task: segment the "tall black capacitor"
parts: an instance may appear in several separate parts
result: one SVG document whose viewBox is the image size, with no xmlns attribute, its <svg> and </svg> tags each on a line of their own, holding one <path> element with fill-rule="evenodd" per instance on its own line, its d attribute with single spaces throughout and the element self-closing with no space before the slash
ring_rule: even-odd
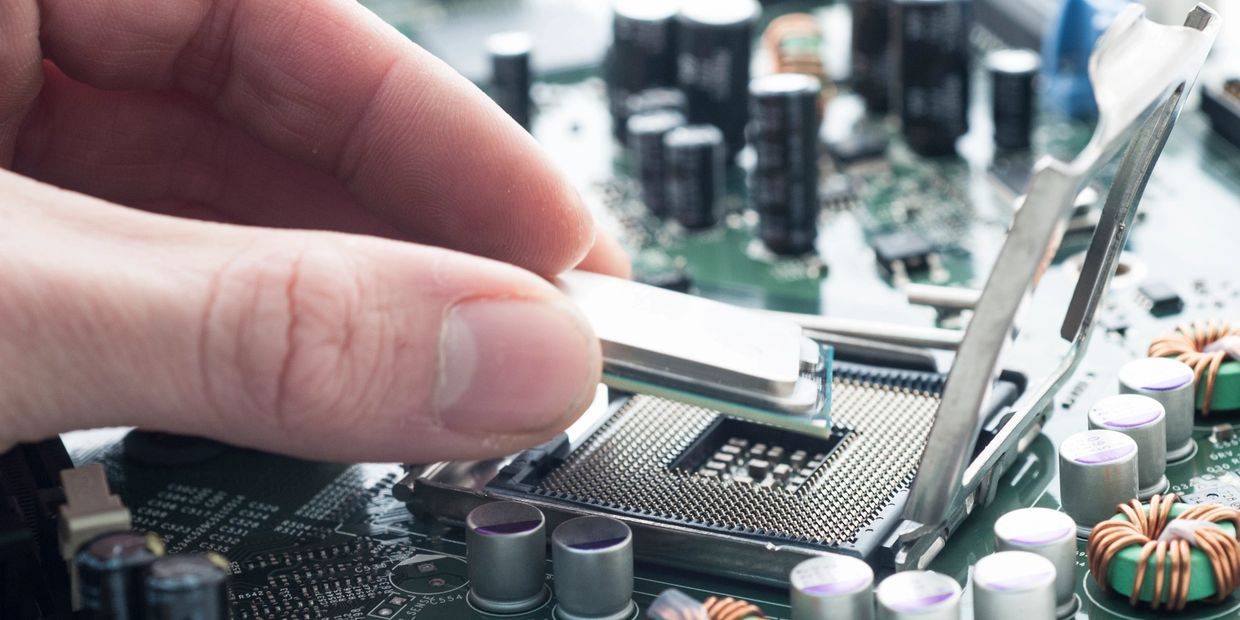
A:
<svg viewBox="0 0 1240 620">
<path fill-rule="evenodd" d="M 722 133 L 718 128 L 708 125 L 688 125 L 671 130 L 664 136 L 664 159 L 666 170 L 666 195 L 669 212 L 678 223 L 688 229 L 698 229 L 709 228 L 717 223 L 721 214 L 721 201 L 725 193 L 726 151 Z"/>
<path fill-rule="evenodd" d="M 748 112 L 745 95 L 748 85 L 756 24 L 761 14 L 761 6 L 753 0 L 687 0 L 677 17 L 677 83 L 687 96 L 689 122 L 693 124 L 709 124 L 718 127 L 723 133 L 730 158 L 744 146 Z"/>
<path fill-rule="evenodd" d="M 523 127 L 528 129 L 530 125 L 532 106 L 530 91 L 532 84 L 531 56 L 532 44 L 528 35 L 523 32 L 513 31 L 494 34 L 487 39 L 486 46 L 490 58 L 492 71 L 490 95 L 500 107 Z"/>
<path fill-rule="evenodd" d="M 614 134 L 621 141 L 625 140 L 624 128 L 630 113 L 629 107 L 630 98 L 643 91 L 674 86 L 676 78 L 675 41 L 677 6 L 665 0 L 618 0 L 613 3 L 612 42 L 605 68 Z"/>
<path fill-rule="evenodd" d="M 143 584 L 145 571 L 162 553 L 162 545 L 154 536 L 132 532 L 116 532 L 102 535 L 87 542 L 80 548 L 75 557 L 77 567 L 81 607 L 92 620 L 139 620 L 143 618 Z"/>
<path fill-rule="evenodd" d="M 750 182 L 751 201 L 759 217 L 759 235 L 768 249 L 778 254 L 799 255 L 812 252 L 817 238 L 817 220 L 820 209 L 818 186 L 819 179 L 818 146 L 819 123 L 816 107 L 821 88 L 818 78 L 802 74 L 777 74 L 755 79 L 750 87 L 752 113 L 749 128 L 749 138 L 756 156 Z"/>
<path fill-rule="evenodd" d="M 686 120 L 682 114 L 672 111 L 658 111 L 631 116 L 627 122 L 628 147 L 628 156 L 631 175 L 637 179 L 640 185 L 642 198 L 648 210 L 655 216 L 663 217 L 668 214 L 666 195 L 666 172 L 663 141 L 665 135 L 670 131 L 685 124 Z"/>
<path fill-rule="evenodd" d="M 1024 49 L 996 50 L 987 55 L 986 63 L 991 82 L 994 143 L 999 150 L 1024 150 L 1030 147 L 1036 107 L 1035 81 L 1041 65 L 1040 55 L 1030 50 Z"/>
<path fill-rule="evenodd" d="M 205 555 L 195 554 L 184 554 L 161 558 L 150 565 L 145 580 L 145 620 L 228 620 L 229 616 L 227 584 L 229 576 L 221 562 Z"/>
<path fill-rule="evenodd" d="M 891 0 L 854 0 L 851 5 L 852 18 L 851 57 L 852 87 L 864 101 L 868 114 L 883 115 L 889 110 L 890 84 L 892 77 L 892 61 L 888 34 L 891 18 Z"/>
<path fill-rule="evenodd" d="M 893 102 L 897 107 L 905 140 L 914 151 L 925 156 L 955 155 L 955 141 L 968 131 L 968 109 L 970 86 L 969 41 L 973 20 L 973 0 L 894 0 L 891 34 L 895 47 L 896 78 L 893 82 L 894 94 Z"/>
</svg>

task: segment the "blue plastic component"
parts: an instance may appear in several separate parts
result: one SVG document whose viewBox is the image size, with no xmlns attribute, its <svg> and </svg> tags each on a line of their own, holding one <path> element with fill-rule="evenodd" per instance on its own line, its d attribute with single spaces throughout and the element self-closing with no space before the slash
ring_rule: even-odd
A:
<svg viewBox="0 0 1240 620">
<path fill-rule="evenodd" d="M 1096 117 L 1097 109 L 1088 75 L 1088 64 L 1095 42 L 1130 0 L 1064 0 L 1044 39 L 1043 46 L 1043 98 L 1049 109 L 1074 118 L 1088 119 Z"/>
</svg>

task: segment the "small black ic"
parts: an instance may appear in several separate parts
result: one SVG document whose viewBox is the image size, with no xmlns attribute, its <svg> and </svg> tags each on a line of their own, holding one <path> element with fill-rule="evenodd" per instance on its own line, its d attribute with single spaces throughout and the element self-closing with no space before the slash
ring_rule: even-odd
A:
<svg viewBox="0 0 1240 620">
<path fill-rule="evenodd" d="M 856 163 L 880 158 L 884 156 L 889 144 L 889 138 L 885 135 L 876 131 L 862 131 L 848 136 L 839 140 L 827 142 L 826 147 L 828 152 L 839 165 L 846 166 Z"/>
<path fill-rule="evenodd" d="M 693 286 L 693 280 L 686 270 L 682 269 L 676 269 L 669 271 L 665 271 L 643 274 L 637 277 L 637 281 L 645 284 L 668 290 L 684 293 L 689 293 Z"/>
<path fill-rule="evenodd" d="M 1146 281 L 1140 285 L 1139 292 L 1143 304 L 1150 313 L 1155 316 L 1165 316 L 1179 313 L 1183 310 L 1184 302 L 1181 296 L 1168 284 L 1162 281 Z"/>
<path fill-rule="evenodd" d="M 872 238 L 871 243 L 880 265 L 889 272 L 893 272 L 897 269 L 896 265 L 901 263 L 907 272 L 924 270 L 928 268 L 931 255 L 936 251 L 931 241 L 912 231 L 904 230 L 895 232 L 876 235 Z"/>
</svg>

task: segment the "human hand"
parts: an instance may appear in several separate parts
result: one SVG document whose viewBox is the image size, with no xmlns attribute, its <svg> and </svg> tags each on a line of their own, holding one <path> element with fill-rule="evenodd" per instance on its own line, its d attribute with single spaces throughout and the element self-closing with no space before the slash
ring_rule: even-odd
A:
<svg viewBox="0 0 1240 620">
<path fill-rule="evenodd" d="M 0 448 L 76 428 L 122 425 L 212 437 L 243 445 L 322 459 L 424 461 L 502 454 L 542 441 L 568 425 L 589 404 L 600 374 L 600 346 L 581 316 L 542 278 L 575 266 L 625 276 L 628 261 L 613 240 L 598 234 L 576 192 L 557 174 L 533 140 L 471 84 L 351 0 L 3 0 L 0 8 Z"/>
</svg>

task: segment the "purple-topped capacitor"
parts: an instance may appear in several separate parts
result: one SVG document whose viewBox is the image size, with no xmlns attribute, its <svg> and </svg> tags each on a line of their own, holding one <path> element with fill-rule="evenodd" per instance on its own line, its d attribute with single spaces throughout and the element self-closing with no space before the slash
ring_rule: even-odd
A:
<svg viewBox="0 0 1240 620">
<path fill-rule="evenodd" d="M 615 519 L 598 516 L 584 516 L 565 521 L 552 532 L 552 552 L 556 603 L 555 616 L 562 620 L 626 620 L 634 616 L 632 535 L 628 526 Z"/>
<path fill-rule="evenodd" d="M 1053 620 L 1056 616 L 1056 601 L 1054 591 L 1056 568 L 1048 559 L 1026 551 L 1002 551 L 983 558 L 976 563 L 972 572 L 974 620 L 1008 620 L 1014 618 L 1021 618 L 1029 620 Z"/>
<path fill-rule="evenodd" d="M 889 576 L 880 583 L 876 591 L 878 614 L 879 620 L 958 620 L 960 616 L 961 587 L 953 578 L 931 571 L 905 571 Z"/>
<path fill-rule="evenodd" d="M 1010 511 L 999 518 L 994 525 L 996 551 L 1027 551 L 1043 557 L 1050 561 L 1056 568 L 1055 592 L 1057 617 L 1064 618 L 1074 615 L 1080 603 L 1075 594 L 1077 543 L 1075 522 L 1066 514 L 1049 508 L 1031 507 Z"/>
<path fill-rule="evenodd" d="M 546 540 L 544 516 L 536 507 L 518 502 L 503 501 L 482 505 L 472 510 L 467 517 L 466 537 L 470 584 L 468 600 L 473 606 L 485 612 L 500 614 L 515 614 L 535 609 L 546 603 L 550 593 L 545 584 L 546 568 Z"/>
<path fill-rule="evenodd" d="M 870 620 L 873 616 L 873 571 L 867 563 L 858 558 L 840 555 L 829 555 L 803 561 L 794 568 L 790 575 L 790 597 L 793 620 L 823 620 L 837 618 L 847 618 L 859 620 Z"/>
<path fill-rule="evenodd" d="M 1089 410 L 1089 428 L 1111 430 L 1122 433 L 1132 438 L 1138 445 L 1138 497 L 1143 500 L 1166 491 L 1169 485 L 1165 472 L 1166 468 L 1166 436 L 1164 407 L 1156 400 L 1140 394 L 1118 394 L 1101 399 Z"/>
<path fill-rule="evenodd" d="M 1195 394 L 1194 373 L 1191 367 L 1177 360 L 1168 358 L 1138 358 L 1124 365 L 1118 373 L 1119 392 L 1144 395 L 1160 402 L 1165 409 L 1166 455 L 1167 461 L 1173 463 L 1189 459 L 1195 452 L 1196 445 L 1192 438 L 1192 433 L 1195 410 Z"/>
<path fill-rule="evenodd" d="M 1059 461 L 1060 499 L 1063 509 L 1077 523 L 1077 535 L 1083 538 L 1088 536 L 1094 525 L 1114 515 L 1118 505 L 1137 497 L 1138 489 L 1138 445 L 1129 437 L 1113 430 L 1089 430 L 1072 434 L 1059 445 Z"/>
</svg>

